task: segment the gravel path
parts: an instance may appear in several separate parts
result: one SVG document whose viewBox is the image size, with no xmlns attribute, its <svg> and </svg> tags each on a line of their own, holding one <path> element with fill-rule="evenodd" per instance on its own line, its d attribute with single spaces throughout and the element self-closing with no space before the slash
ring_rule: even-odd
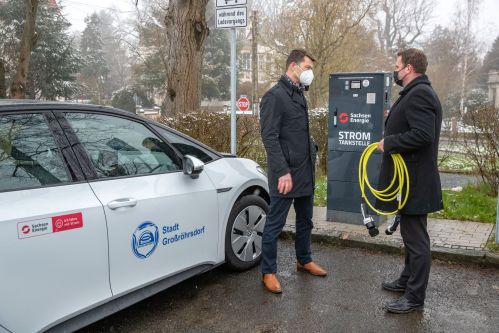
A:
<svg viewBox="0 0 499 333">
<path fill-rule="evenodd" d="M 460 186 L 464 186 L 469 183 L 477 183 L 481 181 L 481 177 L 474 175 L 468 175 L 448 173 L 440 173 L 440 176 L 442 188 L 450 188 Z"/>
</svg>

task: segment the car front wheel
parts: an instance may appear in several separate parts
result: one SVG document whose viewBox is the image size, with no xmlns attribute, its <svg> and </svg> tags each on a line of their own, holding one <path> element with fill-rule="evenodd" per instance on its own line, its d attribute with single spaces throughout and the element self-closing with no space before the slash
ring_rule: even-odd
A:
<svg viewBox="0 0 499 333">
<path fill-rule="evenodd" d="M 230 214 L 226 230 L 225 245 L 225 249 L 226 261 L 229 267 L 236 270 L 246 270 L 258 264 L 261 258 L 262 250 L 262 237 L 268 211 L 269 207 L 266 201 L 257 195 L 247 195 L 236 202 Z"/>
</svg>

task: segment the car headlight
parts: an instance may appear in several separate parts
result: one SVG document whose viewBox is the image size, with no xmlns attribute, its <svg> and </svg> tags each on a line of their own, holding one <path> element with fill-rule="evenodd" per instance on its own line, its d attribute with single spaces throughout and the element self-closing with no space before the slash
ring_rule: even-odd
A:
<svg viewBox="0 0 499 333">
<path fill-rule="evenodd" d="M 265 176 L 266 178 L 267 176 L 266 172 L 261 167 L 261 166 L 258 165 L 256 168 L 258 172 L 259 172 Z"/>
</svg>

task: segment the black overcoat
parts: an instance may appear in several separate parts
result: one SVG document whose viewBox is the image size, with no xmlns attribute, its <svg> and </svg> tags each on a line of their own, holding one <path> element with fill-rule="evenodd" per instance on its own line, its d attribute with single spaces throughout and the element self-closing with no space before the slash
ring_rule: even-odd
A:
<svg viewBox="0 0 499 333">
<path fill-rule="evenodd" d="M 267 154 L 268 176 L 269 187 L 271 196 L 294 198 L 313 195 L 315 183 L 314 181 L 315 173 L 314 169 L 317 150 L 315 144 L 310 136 L 307 103 L 302 90 L 291 84 L 283 75 L 276 85 L 266 92 L 262 98 L 260 108 L 260 120 L 261 136 Z M 290 172 L 293 183 L 292 191 L 284 196 L 277 191 L 278 178 Z"/>
<path fill-rule="evenodd" d="M 421 215 L 440 210 L 443 208 L 441 185 L 437 161 L 439 140 L 442 120 L 442 108 L 438 97 L 434 91 L 426 75 L 422 75 L 414 79 L 401 91 L 398 99 L 393 105 L 385 122 L 384 143 L 384 151 L 380 173 L 379 188 L 383 189 L 388 186 L 393 176 L 393 163 L 390 154 L 397 153 L 401 154 L 407 166 L 410 179 L 410 194 L 406 205 L 400 213 L 412 215 Z M 393 210 L 393 206 L 386 205 L 378 201 L 376 205 L 387 210 Z"/>
</svg>

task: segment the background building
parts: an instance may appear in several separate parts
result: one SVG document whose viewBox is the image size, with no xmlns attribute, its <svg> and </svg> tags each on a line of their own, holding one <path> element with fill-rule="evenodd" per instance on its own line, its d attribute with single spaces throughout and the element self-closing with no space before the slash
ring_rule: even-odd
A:
<svg viewBox="0 0 499 333">
<path fill-rule="evenodd" d="M 489 99 L 492 103 L 495 108 L 499 108 L 499 70 L 494 70 L 496 71 L 489 71 L 488 77 L 488 81 Z"/>
</svg>

